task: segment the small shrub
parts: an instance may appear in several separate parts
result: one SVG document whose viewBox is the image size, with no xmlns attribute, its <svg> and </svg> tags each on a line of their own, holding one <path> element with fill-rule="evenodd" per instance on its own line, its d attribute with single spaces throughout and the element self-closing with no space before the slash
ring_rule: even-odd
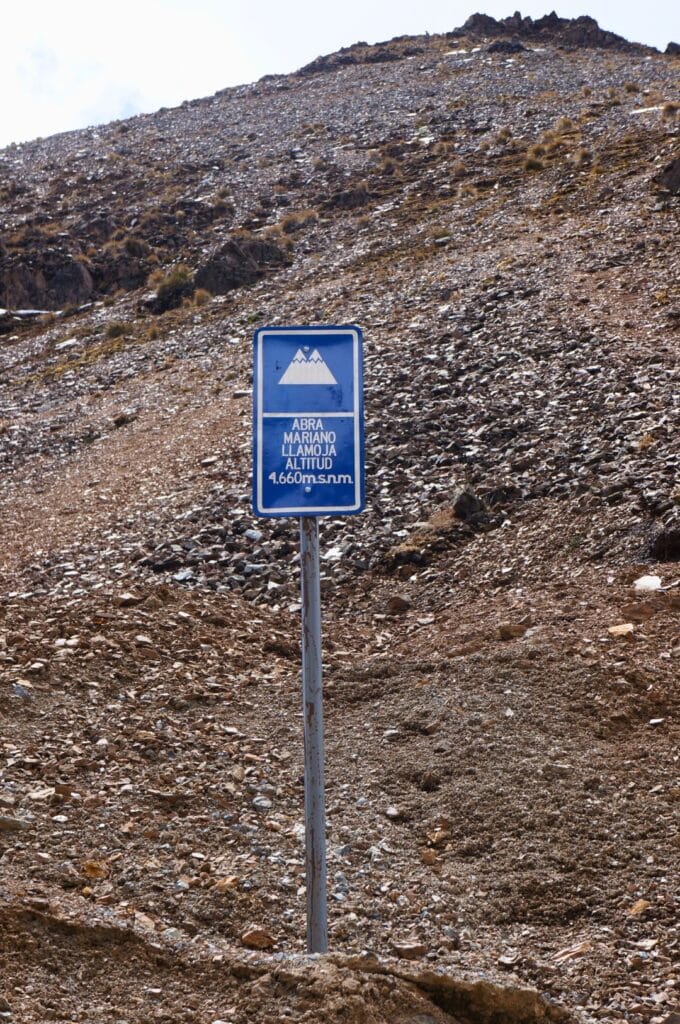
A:
<svg viewBox="0 0 680 1024">
<path fill-rule="evenodd" d="M 105 332 L 105 337 L 110 340 L 122 337 L 127 333 L 129 325 L 123 322 L 117 321 L 113 321 L 107 325 Z"/>
<path fill-rule="evenodd" d="M 624 91 L 629 94 L 633 94 L 640 91 L 638 84 L 631 81 L 626 81 L 624 84 Z"/>
<path fill-rule="evenodd" d="M 216 217 L 223 217 L 234 213 L 234 206 L 223 198 L 219 198 L 212 204 L 212 209 Z"/>
<path fill-rule="evenodd" d="M 531 146 L 527 151 L 527 157 L 530 159 L 539 159 L 546 155 L 546 148 L 543 144 L 539 143 Z"/>
<path fill-rule="evenodd" d="M 540 170 L 544 169 L 544 164 L 542 160 L 534 156 L 527 156 L 524 162 L 524 167 L 525 171 L 530 172 L 540 171 Z"/>
<path fill-rule="evenodd" d="M 399 170 L 399 164 L 393 157 L 385 156 L 378 165 L 376 169 L 378 174 L 387 175 L 395 175 Z"/>
<path fill-rule="evenodd" d="M 676 102 L 666 102 L 662 108 L 662 117 L 667 120 L 674 119 L 680 111 L 680 103 Z"/>
<path fill-rule="evenodd" d="M 153 272 L 149 279 L 149 285 L 156 290 L 156 299 L 154 305 L 154 311 L 161 312 L 179 307 L 185 298 L 193 294 L 193 275 L 191 269 L 184 264 L 178 264 L 165 274 L 160 271 Z"/>
<path fill-rule="evenodd" d="M 586 147 L 579 147 L 571 156 L 570 158 L 573 165 L 578 168 L 583 167 L 590 163 L 592 159 L 592 152 Z"/>
<path fill-rule="evenodd" d="M 126 237 L 124 243 L 124 248 L 127 254 L 134 257 L 142 258 L 148 254 L 150 248 L 147 242 L 142 239 L 131 235 Z"/>
<path fill-rule="evenodd" d="M 316 211 L 312 209 L 303 209 L 303 210 L 292 212 L 284 216 L 280 222 L 283 232 L 287 234 L 291 234 L 318 220 L 318 215 Z"/>
<path fill-rule="evenodd" d="M 211 293 L 207 289 L 199 288 L 194 292 L 193 299 L 194 306 L 203 306 L 210 302 L 212 298 Z"/>
</svg>

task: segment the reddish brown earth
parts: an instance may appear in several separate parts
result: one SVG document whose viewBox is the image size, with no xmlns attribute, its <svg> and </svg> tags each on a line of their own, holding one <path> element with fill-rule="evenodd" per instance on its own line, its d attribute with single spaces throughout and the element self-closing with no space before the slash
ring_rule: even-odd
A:
<svg viewBox="0 0 680 1024">
<path fill-rule="evenodd" d="M 567 1020 L 675 1024 L 680 998 L 680 698 L 680 526 L 678 198 L 654 181 L 677 153 L 679 58 L 546 27 L 517 30 L 525 50 L 488 52 L 496 33 L 407 40 L 342 52 L 297 76 L 272 79 L 154 115 L 0 152 L 0 283 L 41 288 L 35 261 L 76 259 L 90 277 L 85 305 L 68 275 L 42 282 L 47 315 L 0 314 L 0 565 L 0 1019 L 15 1022 L 396 1022 Z M 256 325 L 349 322 L 361 324 L 366 339 L 367 509 L 360 517 L 321 523 L 331 956 L 306 958 L 296 523 L 255 521 L 249 495 L 251 336 Z M 192 273 L 216 259 L 222 281 L 234 273 L 236 245 L 250 283 L 195 297 Z M 140 288 L 149 272 L 182 262 L 190 268 L 176 307 L 159 313 L 160 280 Z M 644 575 L 659 575 L 663 590 L 635 590 Z"/>
</svg>

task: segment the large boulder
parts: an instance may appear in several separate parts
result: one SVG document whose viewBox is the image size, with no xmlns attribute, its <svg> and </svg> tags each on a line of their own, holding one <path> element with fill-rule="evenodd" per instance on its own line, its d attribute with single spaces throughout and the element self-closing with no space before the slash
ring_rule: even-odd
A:
<svg viewBox="0 0 680 1024">
<path fill-rule="evenodd" d="M 504 32 L 504 28 L 502 24 L 493 17 L 482 13 L 476 13 L 469 16 L 461 28 L 456 31 L 462 35 L 467 34 L 478 36 L 488 36 L 492 37 Z"/>
<path fill-rule="evenodd" d="M 588 16 L 581 16 L 573 19 L 560 17 L 554 12 L 535 20 L 529 16 L 524 17 L 518 11 L 513 16 L 498 20 L 486 14 L 472 14 L 461 27 L 448 34 L 452 37 L 472 36 L 493 39 L 514 37 L 539 43 L 548 42 L 571 49 L 590 48 L 608 48 L 626 52 L 648 51 L 652 48 L 629 42 L 615 33 L 601 29 L 596 20 Z"/>
<path fill-rule="evenodd" d="M 0 253 L 0 305 L 12 309 L 30 308 L 51 309 L 60 309 L 66 306 L 82 304 L 90 299 L 93 293 L 93 281 L 89 270 L 85 264 L 73 256 L 58 249 L 49 248 L 44 250 L 31 250 L 14 255 Z"/>
<path fill-rule="evenodd" d="M 512 54 L 522 52 L 526 49 L 522 43 L 515 39 L 499 39 L 490 44 L 487 49 L 489 53 Z"/>
<path fill-rule="evenodd" d="M 97 294 L 113 293 L 119 289 L 129 291 L 144 285 L 149 275 L 150 265 L 142 255 L 131 254 L 124 246 L 119 247 L 105 247 L 93 258 L 92 274 Z"/>
<path fill-rule="evenodd" d="M 652 179 L 655 184 L 674 195 L 680 194 L 680 158 L 676 158 Z"/>
<path fill-rule="evenodd" d="M 212 253 L 198 268 L 195 275 L 195 285 L 217 295 L 226 293 L 236 288 L 255 283 L 272 270 L 288 265 L 290 261 L 289 251 L 272 240 L 253 238 L 232 238 Z"/>
</svg>

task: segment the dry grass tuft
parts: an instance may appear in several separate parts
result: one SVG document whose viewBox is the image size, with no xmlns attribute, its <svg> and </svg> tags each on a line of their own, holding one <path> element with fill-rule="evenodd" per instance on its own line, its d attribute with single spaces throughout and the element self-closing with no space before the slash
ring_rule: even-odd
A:
<svg viewBox="0 0 680 1024">
<path fill-rule="evenodd" d="M 528 172 L 536 172 L 544 169 L 544 162 L 536 156 L 527 156 L 524 162 L 524 170 Z"/>
</svg>

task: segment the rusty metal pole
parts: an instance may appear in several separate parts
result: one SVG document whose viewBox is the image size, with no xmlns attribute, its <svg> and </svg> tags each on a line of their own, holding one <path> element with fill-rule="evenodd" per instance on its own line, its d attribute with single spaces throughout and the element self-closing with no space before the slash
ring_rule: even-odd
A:
<svg viewBox="0 0 680 1024">
<path fill-rule="evenodd" d="M 306 855 L 307 953 L 325 953 L 328 949 L 325 811 L 321 618 L 318 519 L 314 516 L 302 516 L 300 520 L 302 619 L 302 669 L 304 736 L 304 763 Z"/>
</svg>

